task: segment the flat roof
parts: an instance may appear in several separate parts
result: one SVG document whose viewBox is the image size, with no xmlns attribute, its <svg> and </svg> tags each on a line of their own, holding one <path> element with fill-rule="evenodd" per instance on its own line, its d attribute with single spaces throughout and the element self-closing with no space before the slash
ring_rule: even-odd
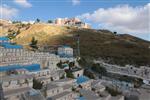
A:
<svg viewBox="0 0 150 100">
<path fill-rule="evenodd" d="M 71 88 L 72 88 L 72 85 L 71 84 L 67 84 L 62 86 L 64 90 Z"/>
<path fill-rule="evenodd" d="M 66 48 L 72 48 L 68 45 L 63 45 L 59 47 Z"/>
<path fill-rule="evenodd" d="M 100 97 L 97 96 L 94 92 L 89 90 L 82 89 L 78 92 L 80 92 L 86 100 L 98 100 Z"/>
<path fill-rule="evenodd" d="M 75 99 L 79 100 L 86 100 L 85 97 L 81 96 L 83 97 L 79 97 Z"/>
<path fill-rule="evenodd" d="M 0 37 L 0 40 L 7 41 L 10 39 L 7 37 Z"/>
<path fill-rule="evenodd" d="M 4 48 L 11 49 L 22 49 L 24 47 L 20 45 L 14 45 L 7 43 L 2 45 Z"/>
<path fill-rule="evenodd" d="M 19 80 L 29 78 L 33 78 L 33 75 L 23 74 L 24 75 L 19 75 L 7 76 L 1 77 L 1 81 L 5 82 L 6 81 L 15 80 Z"/>
<path fill-rule="evenodd" d="M 29 71 L 33 71 L 36 70 L 34 71 L 40 70 L 40 64 L 30 64 L 28 65 L 12 65 L 4 66 L 0 66 L 0 72 L 1 72 L 5 71 L 3 72 L 7 71 L 19 69 L 24 69 L 22 68 L 29 70 Z"/>
<path fill-rule="evenodd" d="M 120 95 L 116 96 L 111 96 L 110 100 L 121 100 L 119 99 L 123 98 L 125 97 L 123 95 Z"/>
<path fill-rule="evenodd" d="M 69 78 L 66 78 L 62 79 L 54 81 L 55 82 L 65 82 L 73 80 L 74 79 Z"/>
<path fill-rule="evenodd" d="M 47 90 L 49 90 L 54 89 L 60 87 L 55 84 L 50 83 L 45 86 L 47 86 Z"/>
<path fill-rule="evenodd" d="M 81 76 L 76 79 L 77 81 L 76 80 L 77 84 L 79 84 L 89 81 L 89 78 L 85 76 Z"/>
<path fill-rule="evenodd" d="M 54 99 L 54 100 L 59 98 L 64 97 L 64 96 L 69 94 L 73 92 L 68 91 L 64 91 L 66 92 L 63 92 L 54 96 L 50 97 L 50 98 Z"/>
<path fill-rule="evenodd" d="M 26 92 L 32 89 L 33 88 L 27 87 L 24 88 L 14 89 L 6 91 L 4 91 L 4 96 L 8 97 L 7 96 L 15 95 Z"/>
<path fill-rule="evenodd" d="M 45 100 L 44 96 L 39 92 L 41 91 L 33 90 L 35 89 L 31 90 L 27 92 L 24 94 L 26 99 L 27 100 Z"/>
</svg>

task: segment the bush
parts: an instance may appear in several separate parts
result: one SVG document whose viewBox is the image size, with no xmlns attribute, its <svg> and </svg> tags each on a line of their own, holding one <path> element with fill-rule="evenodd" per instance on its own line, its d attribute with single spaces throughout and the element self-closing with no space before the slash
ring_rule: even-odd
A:
<svg viewBox="0 0 150 100">
<path fill-rule="evenodd" d="M 67 70 L 66 73 L 66 77 L 69 78 L 75 78 L 71 71 L 69 70 Z"/>
<path fill-rule="evenodd" d="M 62 69 L 63 68 L 61 60 L 58 64 L 57 62 L 57 67 Z"/>
<path fill-rule="evenodd" d="M 78 62 L 80 66 L 84 66 L 84 68 L 87 64 L 88 63 L 85 58 L 80 58 L 82 59 L 78 60 Z"/>
<path fill-rule="evenodd" d="M 75 66 L 75 63 L 74 62 L 70 62 L 69 64 L 69 68 L 71 68 Z"/>
<path fill-rule="evenodd" d="M 106 87 L 106 92 L 107 90 L 109 94 L 110 92 L 111 96 L 113 96 L 122 95 L 120 94 L 122 93 L 112 88 Z"/>
<path fill-rule="evenodd" d="M 143 80 L 141 79 L 135 79 L 133 80 L 134 86 L 135 88 L 139 88 L 143 83 Z"/>
<path fill-rule="evenodd" d="M 33 88 L 36 89 L 41 89 L 43 85 L 44 84 L 35 79 L 33 79 Z"/>
<path fill-rule="evenodd" d="M 53 23 L 53 21 L 51 20 L 46 21 L 49 23 Z"/>
<path fill-rule="evenodd" d="M 95 74 L 90 71 L 86 70 L 84 71 L 84 75 L 92 79 L 95 79 Z"/>
<path fill-rule="evenodd" d="M 93 64 L 93 65 L 91 69 L 96 72 L 102 75 L 106 75 L 107 73 L 107 72 L 106 68 L 102 66 L 99 64 Z"/>
<path fill-rule="evenodd" d="M 116 31 L 112 33 L 114 33 L 116 36 L 117 32 Z"/>
<path fill-rule="evenodd" d="M 31 42 L 30 47 L 32 47 L 34 49 L 38 49 L 38 45 L 37 47 L 38 40 L 35 40 L 35 38 L 33 36 Z"/>
</svg>

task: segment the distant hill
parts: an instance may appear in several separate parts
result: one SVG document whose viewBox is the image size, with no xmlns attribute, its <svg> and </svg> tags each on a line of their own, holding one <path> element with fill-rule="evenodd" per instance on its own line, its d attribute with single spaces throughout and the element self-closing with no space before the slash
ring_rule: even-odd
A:
<svg viewBox="0 0 150 100">
<path fill-rule="evenodd" d="M 76 49 L 76 42 L 75 35 L 79 34 L 80 36 L 80 42 L 81 56 L 85 58 L 94 59 L 101 57 L 102 58 L 108 61 L 109 61 L 109 63 L 122 65 L 129 64 L 140 66 L 143 65 L 149 65 L 150 67 L 150 50 L 148 47 L 150 46 L 150 42 L 141 39 L 127 34 L 117 35 L 116 35 L 108 30 L 103 30 L 85 29 L 81 29 L 73 27 L 63 26 L 56 26 L 48 24 L 38 23 L 39 24 L 27 25 L 17 24 L 9 25 L 6 27 L 3 26 L 5 31 L 1 31 L 0 34 L 1 36 L 5 32 L 12 33 L 7 31 L 11 29 L 8 28 L 10 28 L 14 29 L 14 31 L 20 30 L 20 33 L 12 40 L 20 44 L 27 44 L 31 42 L 32 37 L 36 37 L 34 38 L 38 40 L 38 43 L 42 45 L 46 45 L 67 44 Z"/>
</svg>

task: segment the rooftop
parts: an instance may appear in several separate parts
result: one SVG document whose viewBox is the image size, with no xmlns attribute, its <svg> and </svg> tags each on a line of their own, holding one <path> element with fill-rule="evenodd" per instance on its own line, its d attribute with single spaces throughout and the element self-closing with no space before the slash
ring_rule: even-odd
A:
<svg viewBox="0 0 150 100">
<path fill-rule="evenodd" d="M 98 100 L 99 98 L 93 91 L 81 89 L 80 92 L 86 100 Z M 82 100 L 82 99 L 81 98 L 81 100 Z"/>
<path fill-rule="evenodd" d="M 21 49 L 24 48 L 20 45 L 14 45 L 7 43 L 3 44 L 2 47 L 9 49 Z"/>
<path fill-rule="evenodd" d="M 0 37 L 0 40 L 7 41 L 10 39 L 6 37 Z"/>
<path fill-rule="evenodd" d="M 24 75 L 19 75 L 7 76 L 1 77 L 1 81 L 4 81 L 5 83 L 5 81 L 18 80 L 29 78 L 33 78 L 33 76 L 32 75 L 22 74 Z"/>
<path fill-rule="evenodd" d="M 67 85 L 62 86 L 64 90 L 72 88 L 72 85 L 70 84 L 65 84 Z"/>
<path fill-rule="evenodd" d="M 59 47 L 66 48 L 71 48 L 71 47 L 67 45 L 64 45 Z"/>
<path fill-rule="evenodd" d="M 63 92 L 59 94 L 49 98 L 48 100 L 54 99 L 52 100 L 57 100 L 57 99 L 69 94 L 73 92 L 66 91 L 64 92 Z"/>
<path fill-rule="evenodd" d="M 60 87 L 55 84 L 50 83 L 45 86 L 47 86 L 47 90 L 49 90 L 54 89 Z"/>
<path fill-rule="evenodd" d="M 88 81 L 90 79 L 88 77 L 84 76 L 79 76 L 81 77 L 78 77 L 76 82 L 78 83 L 76 84 L 80 84 Z"/>
<path fill-rule="evenodd" d="M 69 78 L 66 78 L 62 79 L 54 81 L 55 82 L 65 82 L 73 80 L 74 79 Z"/>
<path fill-rule="evenodd" d="M 33 89 L 25 93 L 25 96 L 26 100 L 45 100 L 44 96 L 39 92 L 41 91 L 37 91 Z"/>
<path fill-rule="evenodd" d="M 4 96 L 6 97 L 12 95 L 23 93 L 28 91 L 32 89 L 33 88 L 27 87 L 23 88 L 22 88 L 10 90 L 8 91 L 4 91 Z"/>
<path fill-rule="evenodd" d="M 124 96 L 120 95 L 116 96 L 111 96 L 111 100 L 123 100 L 120 98 L 124 98 Z"/>
<path fill-rule="evenodd" d="M 38 64 L 32 64 L 30 65 L 14 65 L 4 66 L 0 66 L 0 72 L 10 71 L 11 70 L 22 69 L 26 69 L 30 71 L 34 71 L 37 70 L 35 71 L 40 70 L 40 65 Z"/>
<path fill-rule="evenodd" d="M 81 96 L 83 97 L 78 97 L 77 100 L 86 100 L 85 97 Z"/>
</svg>

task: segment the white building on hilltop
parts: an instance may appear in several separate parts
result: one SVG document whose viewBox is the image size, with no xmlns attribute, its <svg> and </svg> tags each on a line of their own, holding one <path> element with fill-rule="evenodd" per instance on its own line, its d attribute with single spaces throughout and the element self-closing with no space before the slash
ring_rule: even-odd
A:
<svg viewBox="0 0 150 100">
<path fill-rule="evenodd" d="M 81 28 L 90 28 L 92 27 L 88 24 L 83 22 L 78 18 L 58 18 L 55 20 L 55 24 L 58 25 L 64 25 L 73 26 Z"/>
</svg>

